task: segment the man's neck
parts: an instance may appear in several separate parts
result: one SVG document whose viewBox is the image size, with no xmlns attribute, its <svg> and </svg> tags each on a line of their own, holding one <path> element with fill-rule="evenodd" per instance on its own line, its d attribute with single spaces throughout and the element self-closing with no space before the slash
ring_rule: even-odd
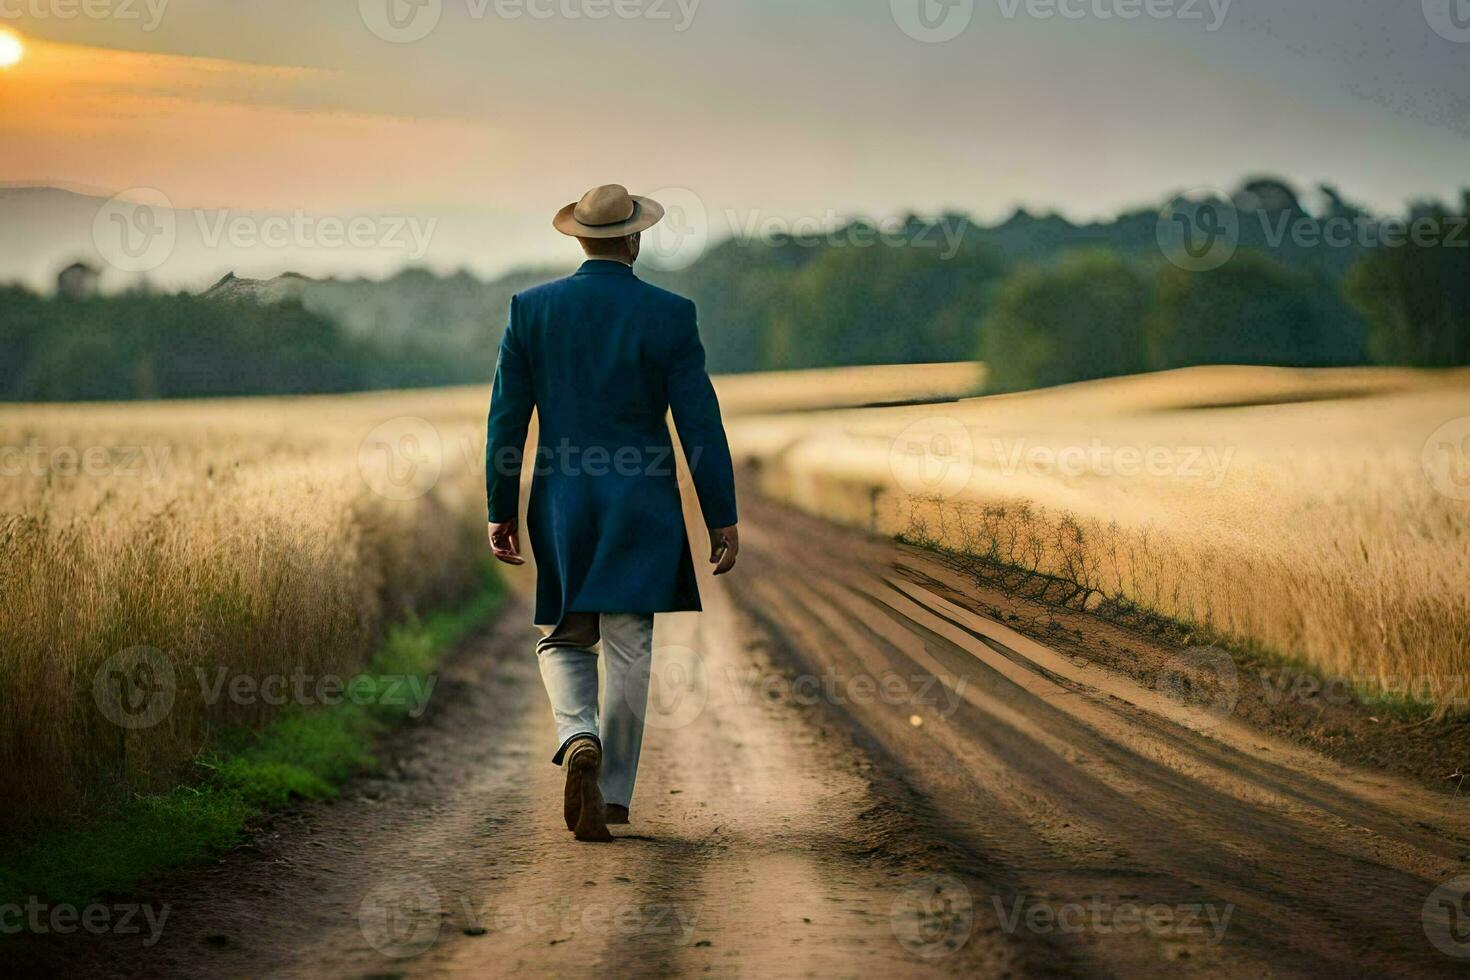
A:
<svg viewBox="0 0 1470 980">
<path fill-rule="evenodd" d="M 627 256 L 601 255 L 589 255 L 585 258 L 590 261 L 609 261 L 621 263 L 631 268 L 634 264 L 633 259 Z"/>
</svg>

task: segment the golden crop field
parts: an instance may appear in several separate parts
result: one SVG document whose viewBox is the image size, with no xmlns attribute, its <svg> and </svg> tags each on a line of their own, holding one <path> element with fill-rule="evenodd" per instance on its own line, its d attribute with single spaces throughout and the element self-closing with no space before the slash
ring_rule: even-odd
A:
<svg viewBox="0 0 1470 980">
<path fill-rule="evenodd" d="M 0 569 L 0 704 L 0 765 L 7 773 L 0 810 L 34 813 L 81 802 L 94 791 L 150 785 L 196 753 L 214 725 L 264 720 L 224 699 L 207 705 L 191 672 L 222 667 L 248 675 L 343 672 L 362 664 L 387 623 L 410 610 L 463 593 L 472 583 L 483 512 L 482 467 L 458 462 L 477 457 L 483 396 L 462 391 L 329 398 L 238 400 L 127 405 L 13 406 L 0 410 L 0 544 L 8 559 Z M 97 709 L 93 687 L 108 661 L 125 669 L 152 669 L 146 660 L 111 660 L 140 648 L 160 650 L 180 673 L 171 711 L 148 730 L 109 723 Z"/>
<path fill-rule="evenodd" d="M 1420 458 L 1432 431 L 1470 413 L 1470 376 L 1399 371 L 1298 372 L 1252 369 L 1206 369 L 925 406 L 811 412 L 818 406 L 959 397 L 981 378 L 972 364 L 717 378 L 738 459 L 758 463 L 763 492 L 825 517 L 942 547 L 981 563 L 1027 569 L 1071 589 L 1074 604 L 1133 603 L 1341 674 L 1395 686 L 1416 678 L 1447 700 L 1470 665 L 1470 504 L 1435 489 Z M 224 668 L 241 675 L 348 673 L 361 666 L 390 622 L 471 589 L 483 552 L 483 388 L 328 397 L 107 405 L 11 405 L 0 410 L 0 672 L 0 767 L 9 772 L 0 801 L 6 813 L 44 813 L 166 780 L 223 726 L 264 722 L 272 708 L 207 698 L 193 678 Z M 97 708 L 110 665 L 140 670 L 137 649 L 161 650 L 182 674 L 168 716 L 146 731 L 112 723 Z M 1105 472 L 1137 449 L 1139 472 Z"/>
<path fill-rule="evenodd" d="M 464 388 L 330 397 L 84 405 L 14 405 L 0 408 L 0 628 L 0 771 L 0 813 L 49 813 L 120 789 L 143 788 L 169 779 L 223 725 L 265 722 L 270 706 L 206 697 L 205 681 L 226 667 L 231 675 L 345 675 L 362 666 L 387 624 L 404 615 L 466 592 L 484 556 L 483 437 L 488 389 Z M 979 376 L 973 364 L 720 379 L 727 413 L 950 396 L 974 390 Z M 153 670 L 149 650 L 161 651 L 177 675 L 168 716 L 137 726 L 114 724 L 98 711 L 97 688 L 111 669 Z"/>
<path fill-rule="evenodd" d="M 780 416 L 739 421 L 733 436 L 742 459 L 759 464 L 763 492 L 821 516 L 944 549 L 977 574 L 1010 570 L 1006 581 L 1046 589 L 1050 598 L 1084 608 L 1141 609 L 1198 626 L 1201 633 L 1271 652 L 1384 695 L 1432 701 L 1438 710 L 1465 710 L 1470 662 L 1470 373 L 1386 369 L 1298 370 L 1224 367 L 1200 368 L 938 405 Z"/>
</svg>

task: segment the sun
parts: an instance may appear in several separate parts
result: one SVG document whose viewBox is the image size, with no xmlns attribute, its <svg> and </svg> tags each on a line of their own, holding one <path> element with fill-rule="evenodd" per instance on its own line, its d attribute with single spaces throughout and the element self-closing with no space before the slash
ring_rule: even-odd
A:
<svg viewBox="0 0 1470 980">
<path fill-rule="evenodd" d="M 25 47 L 20 37 L 14 33 L 6 30 L 0 30 L 0 68 L 8 68 L 15 65 L 21 61 L 25 53 Z"/>
</svg>

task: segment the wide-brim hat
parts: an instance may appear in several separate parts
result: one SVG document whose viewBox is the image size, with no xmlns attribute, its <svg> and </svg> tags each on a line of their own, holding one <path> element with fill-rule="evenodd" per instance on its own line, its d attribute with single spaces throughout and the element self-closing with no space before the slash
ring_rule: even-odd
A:
<svg viewBox="0 0 1470 980">
<path fill-rule="evenodd" d="M 651 198 L 629 194 L 623 185 L 611 184 L 597 187 L 587 192 L 580 200 L 561 209 L 553 220 L 553 225 L 560 233 L 581 238 L 611 238 L 627 236 L 650 228 L 664 217 L 664 208 Z"/>
</svg>

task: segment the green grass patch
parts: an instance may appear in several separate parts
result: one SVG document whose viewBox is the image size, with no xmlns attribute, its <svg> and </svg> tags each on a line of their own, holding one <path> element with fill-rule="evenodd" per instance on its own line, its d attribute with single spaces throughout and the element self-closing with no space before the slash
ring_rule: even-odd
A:
<svg viewBox="0 0 1470 980">
<path fill-rule="evenodd" d="M 144 877 L 168 869 L 195 864 L 236 844 L 247 821 L 296 801 L 330 798 L 349 777 L 375 769 L 374 745 L 379 736 L 397 724 L 423 714 L 437 679 L 433 673 L 441 657 L 495 612 L 504 597 L 504 586 L 490 570 L 481 589 L 464 605 L 395 626 L 364 672 L 344 685 L 339 704 L 294 709 L 260 731 L 232 731 L 220 737 L 196 760 L 198 779 L 167 792 L 136 796 L 89 818 L 0 843 L 0 907 L 34 898 L 47 903 L 83 906 L 105 896 L 125 895 Z"/>
</svg>

